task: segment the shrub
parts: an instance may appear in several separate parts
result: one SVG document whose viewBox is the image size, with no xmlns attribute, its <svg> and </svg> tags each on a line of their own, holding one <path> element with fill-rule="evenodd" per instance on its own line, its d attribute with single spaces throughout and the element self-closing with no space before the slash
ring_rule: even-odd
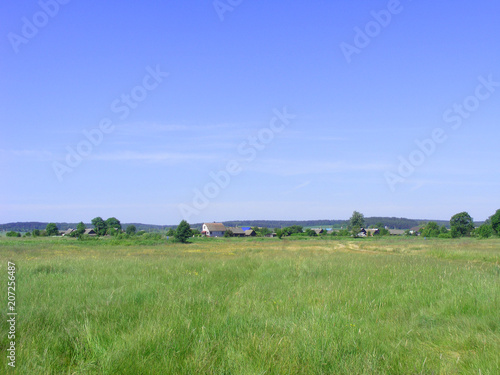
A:
<svg viewBox="0 0 500 375">
<path fill-rule="evenodd" d="M 480 227 L 475 230 L 475 234 L 480 238 L 488 238 L 492 236 L 493 232 L 493 230 L 492 225 L 488 224 L 482 224 Z"/>
<path fill-rule="evenodd" d="M 9 237 L 21 237 L 21 234 L 17 232 L 13 231 L 10 231 L 6 233 L 6 236 Z"/>
<path fill-rule="evenodd" d="M 345 229 L 340 229 L 342 230 L 339 230 L 337 235 L 343 237 L 349 237 L 351 236 L 351 232 L 350 234 L 349 230 Z"/>
<path fill-rule="evenodd" d="M 306 229 L 305 233 L 307 236 L 311 236 L 312 237 L 317 236 L 317 234 L 314 230 L 310 229 Z"/>
</svg>

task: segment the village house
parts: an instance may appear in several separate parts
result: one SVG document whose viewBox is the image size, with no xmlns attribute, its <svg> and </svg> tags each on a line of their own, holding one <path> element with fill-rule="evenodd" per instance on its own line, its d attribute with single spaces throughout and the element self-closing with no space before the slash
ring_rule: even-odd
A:
<svg viewBox="0 0 500 375">
<path fill-rule="evenodd" d="M 236 227 L 227 227 L 226 229 L 232 233 L 232 236 L 237 237 L 243 237 L 245 236 L 245 232 L 242 228 Z"/>
<path fill-rule="evenodd" d="M 59 234 L 63 236 L 65 236 L 70 235 L 73 231 L 74 233 L 75 229 L 70 228 L 64 231 L 60 231 Z"/>
<path fill-rule="evenodd" d="M 95 231 L 93 230 L 95 229 L 88 228 L 87 230 L 86 228 L 84 234 L 87 235 L 91 236 L 95 236 L 97 235 Z"/>
<path fill-rule="evenodd" d="M 256 234 L 254 230 L 252 229 L 248 229 L 244 231 L 246 237 L 247 236 L 256 236 Z"/>
<path fill-rule="evenodd" d="M 226 227 L 222 223 L 218 223 L 214 222 L 215 223 L 203 223 L 202 227 L 202 231 L 201 234 L 206 236 L 209 237 L 223 237 L 226 231 Z"/>
</svg>

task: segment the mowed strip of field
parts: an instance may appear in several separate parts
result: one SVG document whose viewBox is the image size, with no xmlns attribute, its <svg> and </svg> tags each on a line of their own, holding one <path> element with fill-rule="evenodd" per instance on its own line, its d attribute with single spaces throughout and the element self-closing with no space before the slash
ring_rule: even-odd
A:
<svg viewBox="0 0 500 375">
<path fill-rule="evenodd" d="M 246 240 L 232 239 L 200 240 L 190 244 L 120 245 L 108 240 L 85 242 L 68 239 L 0 240 L 1 279 L 4 289 L 1 310 L 1 353 L 7 351 L 7 260 L 17 264 L 17 373 L 22 374 L 285 374 L 496 374 L 500 373 L 500 240 L 435 240 L 386 238 L 378 240 Z M 6 369 L 6 355 L 0 355 L 0 367 Z"/>
</svg>

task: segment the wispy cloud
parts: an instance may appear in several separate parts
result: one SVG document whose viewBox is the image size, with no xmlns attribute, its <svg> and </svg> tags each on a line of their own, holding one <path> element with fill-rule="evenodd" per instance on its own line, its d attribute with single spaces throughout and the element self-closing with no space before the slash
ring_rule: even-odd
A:
<svg viewBox="0 0 500 375">
<path fill-rule="evenodd" d="M 53 159 L 53 155 L 50 151 L 34 149 L 28 150 L 27 149 L 21 150 L 12 150 L 0 149 L 1 160 L 5 160 L 10 158 L 19 159 L 21 158 L 39 161 L 47 161 Z"/>
<path fill-rule="evenodd" d="M 185 153 L 159 152 L 155 153 L 144 153 L 132 151 L 119 151 L 113 153 L 97 154 L 90 157 L 91 160 L 108 161 L 134 161 L 157 162 L 170 163 L 175 164 L 189 161 L 212 160 L 217 159 L 217 155 L 209 154 Z"/>
<path fill-rule="evenodd" d="M 295 186 L 289 190 L 284 192 L 284 194 L 286 194 L 291 193 L 295 191 L 303 188 L 309 185 L 310 185 L 311 181 L 306 181 L 302 183 L 296 186 Z"/>
<path fill-rule="evenodd" d="M 307 175 L 310 174 L 324 174 L 348 171 L 382 171 L 386 169 L 388 165 L 381 163 L 356 163 L 340 161 L 336 162 L 332 162 L 326 161 L 320 162 L 312 160 L 310 161 L 303 160 L 299 161 L 290 159 L 289 160 L 281 159 L 263 159 L 249 165 L 244 169 L 262 173 L 267 173 L 282 176 Z"/>
</svg>

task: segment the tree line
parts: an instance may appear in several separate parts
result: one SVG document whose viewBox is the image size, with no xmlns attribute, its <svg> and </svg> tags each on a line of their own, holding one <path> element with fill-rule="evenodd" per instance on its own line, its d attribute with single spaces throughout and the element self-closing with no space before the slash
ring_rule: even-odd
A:
<svg viewBox="0 0 500 375">
<path fill-rule="evenodd" d="M 348 220 L 309 220 L 301 221 L 279 220 L 261 220 L 239 221 L 227 221 L 222 223 L 226 226 L 233 227 L 247 226 L 262 228 L 282 228 L 297 225 L 305 227 L 327 227 L 340 229 L 348 226 L 350 221 Z M 392 217 L 365 217 L 365 225 L 370 226 L 381 223 L 391 229 L 407 229 L 430 222 L 427 220 L 421 220 Z M 45 230 L 47 223 L 41 222 L 13 222 L 15 223 L 0 224 L 0 231 L 32 232 L 34 229 Z M 137 231 L 151 231 L 160 233 L 166 231 L 174 225 L 159 225 L 136 223 L 130 223 L 127 225 L 134 225 Z M 75 228 L 78 223 L 59 222 L 55 223 L 59 230 L 63 231 L 71 228 Z M 445 225 L 449 228 L 449 221 L 433 220 L 440 225 Z M 202 223 L 190 224 L 191 228 L 201 229 Z M 92 223 L 86 223 L 88 227 Z"/>
<path fill-rule="evenodd" d="M 449 222 L 450 230 L 444 224 L 440 225 L 435 221 L 431 221 L 420 226 L 418 230 L 412 232 L 408 229 L 405 234 L 410 235 L 421 235 L 425 237 L 454 238 L 473 236 L 481 238 L 486 238 L 496 235 L 500 235 L 500 208 L 476 229 L 472 217 L 466 212 L 461 212 L 452 216 Z M 314 237 L 320 235 L 345 236 L 358 237 L 362 233 L 362 228 L 376 228 L 372 235 L 380 236 L 389 235 L 389 231 L 382 221 L 369 225 L 362 213 L 354 211 L 345 228 L 328 233 L 324 231 L 318 234 L 316 230 L 308 229 L 304 230 L 304 226 L 295 224 L 274 229 L 274 233 L 280 238 L 288 236 L 307 236 Z M 100 217 L 96 217 L 91 221 L 96 236 L 113 236 L 119 238 L 129 238 L 133 236 L 140 236 L 146 234 L 145 230 L 138 231 L 135 225 L 130 223 L 124 231 L 119 220 L 114 217 L 105 220 Z M 166 232 L 166 236 L 180 242 L 186 242 L 189 237 L 200 235 L 200 231 L 193 228 L 183 219 L 176 229 L 171 228 Z M 53 236 L 61 235 L 58 226 L 54 223 L 47 223 L 45 230 L 35 229 L 25 233 L 24 237 Z M 76 225 L 76 229 L 67 235 L 85 240 L 87 226 L 81 222 Z M 267 226 L 259 227 L 252 227 L 257 236 L 264 237 L 273 233 Z M 9 231 L 6 236 L 13 237 L 21 237 L 21 233 L 14 231 Z M 226 238 L 232 234 L 228 230 Z M 161 234 L 157 234 L 161 239 Z"/>
</svg>

